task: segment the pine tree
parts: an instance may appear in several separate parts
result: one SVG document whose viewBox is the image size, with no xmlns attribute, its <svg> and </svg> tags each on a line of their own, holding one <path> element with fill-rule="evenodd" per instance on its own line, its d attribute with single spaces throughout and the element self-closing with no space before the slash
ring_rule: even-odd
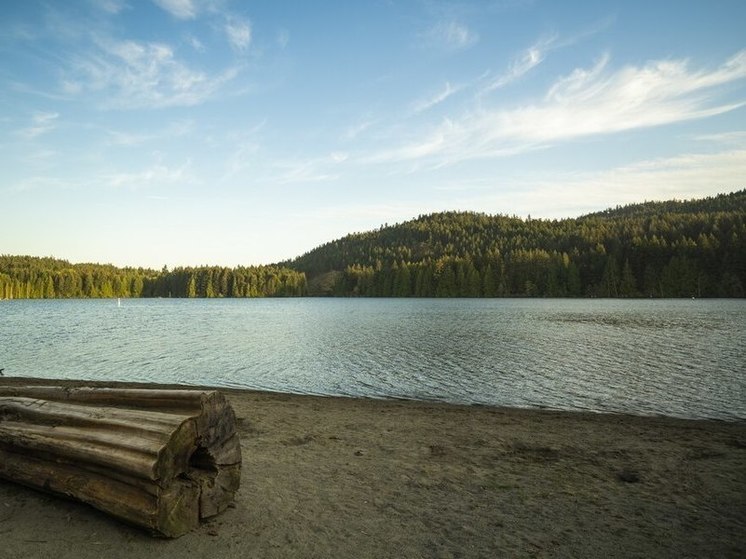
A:
<svg viewBox="0 0 746 559">
<path fill-rule="evenodd" d="M 639 295 L 639 292 L 636 285 L 636 281 L 628 259 L 626 258 L 622 273 L 619 290 L 619 295 L 623 297 L 635 297 Z"/>
</svg>

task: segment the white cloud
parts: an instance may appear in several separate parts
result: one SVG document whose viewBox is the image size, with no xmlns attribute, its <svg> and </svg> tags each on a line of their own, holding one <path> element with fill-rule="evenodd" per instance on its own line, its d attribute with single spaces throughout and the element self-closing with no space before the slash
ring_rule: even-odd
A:
<svg viewBox="0 0 746 559">
<path fill-rule="evenodd" d="M 81 83 L 75 81 L 63 80 L 61 84 L 62 89 L 65 94 L 70 95 L 77 95 L 84 89 Z"/>
<path fill-rule="evenodd" d="M 121 11 L 128 6 L 125 0 L 92 0 L 94 5 L 100 9 L 108 13 L 113 14 L 117 14 Z"/>
<path fill-rule="evenodd" d="M 475 44 L 479 39 L 479 35 L 460 22 L 454 21 L 442 21 L 431 28 L 422 36 L 427 47 L 438 47 L 453 51 L 465 49 Z"/>
<path fill-rule="evenodd" d="M 606 18 L 597 22 L 590 27 L 570 37 L 562 38 L 557 34 L 542 37 L 529 47 L 517 55 L 511 62 L 507 71 L 493 80 L 483 89 L 482 93 L 486 93 L 506 86 L 518 80 L 544 61 L 551 51 L 573 45 L 608 28 L 613 22 L 614 18 Z"/>
<path fill-rule="evenodd" d="M 169 13 L 178 19 L 194 19 L 197 14 L 197 7 L 193 0 L 153 0 L 160 8 Z"/>
<path fill-rule="evenodd" d="M 375 121 L 371 119 L 366 119 L 353 125 L 348 127 L 345 131 L 343 135 L 343 139 L 350 141 L 354 140 L 361 134 L 375 124 Z"/>
<path fill-rule="evenodd" d="M 122 146 L 134 146 L 143 144 L 153 139 L 155 137 L 150 134 L 137 134 L 112 130 L 108 132 L 108 141 L 111 145 Z"/>
<path fill-rule="evenodd" d="M 228 157 L 224 166 L 227 171 L 220 182 L 231 182 L 235 184 L 253 183 L 272 187 L 293 184 L 307 184 L 334 181 L 340 178 L 341 172 L 345 169 L 351 155 L 343 151 L 334 151 L 325 155 L 314 157 L 282 158 L 275 158 L 263 151 L 258 139 L 253 132 L 237 145 L 232 155 Z"/>
<path fill-rule="evenodd" d="M 337 180 L 340 176 L 338 167 L 346 162 L 350 156 L 344 152 L 334 152 L 324 157 L 310 158 L 293 161 L 278 162 L 274 165 L 280 172 L 270 178 L 273 183 L 280 184 L 324 182 Z"/>
<path fill-rule="evenodd" d="M 694 137 L 695 140 L 722 144 L 743 145 L 746 141 L 746 131 L 728 131 L 730 132 L 725 132 L 709 134 L 701 134 Z"/>
<path fill-rule="evenodd" d="M 55 128 L 57 119 L 59 118 L 59 113 L 43 112 L 37 112 L 32 115 L 32 124 L 28 127 L 19 130 L 18 133 L 23 139 L 31 140 L 36 138 L 51 131 Z"/>
<path fill-rule="evenodd" d="M 225 25 L 225 31 L 228 39 L 233 49 L 240 52 L 244 52 L 250 45 L 252 37 L 251 23 L 247 20 L 242 19 L 235 17 L 231 17 Z"/>
<path fill-rule="evenodd" d="M 206 49 L 203 43 L 196 37 L 192 35 L 187 35 L 186 40 L 193 49 L 198 52 L 205 52 Z"/>
<path fill-rule="evenodd" d="M 88 175 L 62 177 L 56 176 L 43 176 L 39 175 L 26 177 L 11 186 L 15 191 L 31 190 L 98 190 L 103 186 L 115 189 L 128 189 L 132 190 L 147 189 L 177 185 L 190 185 L 198 182 L 191 170 L 191 160 L 178 167 L 169 166 L 158 161 L 140 171 L 128 172 L 101 172 Z"/>
<path fill-rule="evenodd" d="M 98 51 L 74 58 L 71 63 L 73 76 L 66 76 L 62 84 L 75 84 L 78 91 L 87 90 L 104 93 L 104 107 L 121 109 L 142 108 L 159 108 L 173 106 L 191 106 L 203 102 L 237 74 L 237 69 L 229 69 L 218 75 L 209 75 L 202 71 L 191 68 L 176 58 L 174 51 L 169 45 L 158 43 L 146 43 L 130 41 L 97 40 Z M 72 88 L 65 86 L 66 92 L 74 92 Z"/>
<path fill-rule="evenodd" d="M 422 99 L 414 103 L 412 109 L 414 113 L 420 113 L 426 111 L 435 106 L 443 102 L 452 95 L 458 92 L 462 89 L 462 86 L 453 86 L 447 81 L 445 85 L 440 91 L 433 95 Z"/>
<path fill-rule="evenodd" d="M 521 53 L 512 61 L 508 70 L 503 74 L 491 81 L 484 90 L 483 93 L 504 87 L 517 80 L 544 61 L 548 53 L 555 47 L 557 40 L 557 36 L 550 37 L 541 39 Z"/>
<path fill-rule="evenodd" d="M 448 119 L 416 141 L 373 155 L 372 161 L 430 160 L 438 164 L 447 164 L 469 159 L 502 156 L 546 146 L 558 142 L 585 136 L 608 134 L 702 118 L 727 112 L 744 105 L 746 101 L 726 103 L 718 100 L 720 86 L 746 78 L 746 51 L 741 51 L 714 70 L 691 71 L 686 60 L 653 61 L 642 67 L 628 66 L 612 72 L 608 70 L 609 57 L 602 57 L 591 69 L 577 69 L 551 86 L 542 102 L 513 108 L 482 108 L 465 113 L 459 118 Z"/>
<path fill-rule="evenodd" d="M 187 163 L 177 168 L 171 168 L 161 163 L 157 163 L 139 172 L 125 172 L 106 174 L 101 177 L 101 182 L 113 188 L 126 188 L 135 189 L 156 187 L 177 184 L 181 184 L 194 182 L 193 178 L 189 176 L 189 170 L 191 166 L 190 162 Z"/>
</svg>

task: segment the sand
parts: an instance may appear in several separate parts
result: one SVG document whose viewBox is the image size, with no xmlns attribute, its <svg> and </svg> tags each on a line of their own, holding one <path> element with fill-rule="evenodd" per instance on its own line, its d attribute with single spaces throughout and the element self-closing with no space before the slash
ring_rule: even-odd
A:
<svg viewBox="0 0 746 559">
<path fill-rule="evenodd" d="M 413 402 L 314 397 L 231 390 L 225 391 L 238 416 L 243 455 L 242 485 L 233 508 L 177 540 L 156 539 L 137 528 L 125 525 L 85 505 L 55 497 L 0 480 L 0 558 L 142 558 L 361 557 L 589 557 L 746 557 L 746 422 L 699 421 L 600 414 L 458 406 Z M 20 383 L 6 377 L 1 384 Z"/>
</svg>

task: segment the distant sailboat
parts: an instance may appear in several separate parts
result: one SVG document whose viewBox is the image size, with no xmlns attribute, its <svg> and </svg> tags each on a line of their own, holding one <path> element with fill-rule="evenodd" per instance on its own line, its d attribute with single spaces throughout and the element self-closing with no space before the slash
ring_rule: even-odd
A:
<svg viewBox="0 0 746 559">
<path fill-rule="evenodd" d="M 118 307 L 121 307 L 121 298 L 118 298 L 117 301 L 118 303 Z"/>
</svg>

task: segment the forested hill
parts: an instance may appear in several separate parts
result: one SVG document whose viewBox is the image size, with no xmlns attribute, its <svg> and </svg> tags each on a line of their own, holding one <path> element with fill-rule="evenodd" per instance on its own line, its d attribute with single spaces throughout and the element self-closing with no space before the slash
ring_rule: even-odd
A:
<svg viewBox="0 0 746 559">
<path fill-rule="evenodd" d="M 571 219 L 546 220 L 463 212 L 437 213 L 369 232 L 353 234 L 324 245 L 292 261 L 271 266 L 182 268 L 157 270 L 94 264 L 75 264 L 53 258 L 0 255 L 0 298 L 143 297 L 251 297 L 319 295 L 419 297 L 490 297 L 513 296 L 568 297 L 743 297 L 746 286 L 746 189 L 735 193 L 698 200 L 639 203 Z"/>
<path fill-rule="evenodd" d="M 369 232 L 353 234 L 327 244 L 284 264 L 307 275 L 310 293 L 346 296 L 486 297 L 502 296 L 697 297 L 743 297 L 746 284 L 746 190 L 699 200 L 642 203 L 617 208 L 572 219 L 544 220 L 459 212 L 438 213 Z"/>
</svg>

